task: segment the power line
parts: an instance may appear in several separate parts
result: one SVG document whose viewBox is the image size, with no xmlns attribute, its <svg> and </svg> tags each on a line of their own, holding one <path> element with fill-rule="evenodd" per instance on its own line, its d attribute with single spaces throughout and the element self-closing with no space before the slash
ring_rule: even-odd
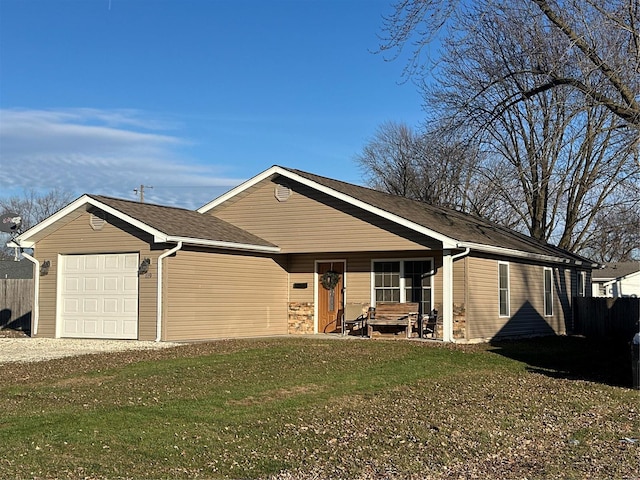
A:
<svg viewBox="0 0 640 480">
<path fill-rule="evenodd" d="M 139 194 L 139 199 L 140 203 L 144 203 L 144 192 L 145 188 L 149 188 L 153 189 L 155 187 L 151 186 L 146 186 L 142 184 L 138 187 L 140 188 L 134 188 L 134 193 Z"/>
</svg>

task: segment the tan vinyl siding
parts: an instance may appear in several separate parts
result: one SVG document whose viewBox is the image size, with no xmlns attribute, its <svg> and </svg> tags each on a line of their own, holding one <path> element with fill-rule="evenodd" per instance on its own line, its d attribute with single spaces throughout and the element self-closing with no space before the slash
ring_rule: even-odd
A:
<svg viewBox="0 0 640 480">
<path fill-rule="evenodd" d="M 544 277 L 542 265 L 531 264 L 509 261 L 509 272 L 510 318 L 499 317 L 498 292 L 498 260 L 493 258 L 468 257 L 469 267 L 469 281 L 467 315 L 468 335 L 470 339 L 484 339 L 499 336 L 526 336 L 565 333 L 564 318 L 569 316 L 568 306 L 571 289 L 571 276 L 568 270 L 553 267 L 553 316 L 544 316 Z"/>
<path fill-rule="evenodd" d="M 396 251 L 384 252 L 350 253 L 341 252 L 334 255 L 325 255 L 305 254 L 289 256 L 290 282 L 289 298 L 291 302 L 314 302 L 314 270 L 316 261 L 323 262 L 331 260 L 346 260 L 346 280 L 345 285 L 346 289 L 345 302 L 350 303 L 370 304 L 372 300 L 371 283 L 372 260 L 409 259 L 432 258 L 437 272 L 432 284 L 434 304 L 442 303 L 442 297 L 441 252 L 426 251 L 394 252 Z M 309 284 L 307 289 L 293 289 L 293 283 L 305 282 Z"/>
<path fill-rule="evenodd" d="M 466 273 L 467 258 L 464 257 L 453 262 L 453 300 L 454 304 L 465 305 L 466 303 L 466 279 L 467 271 Z"/>
<path fill-rule="evenodd" d="M 138 335 L 140 340 L 154 340 L 156 328 L 156 294 L 157 284 L 156 279 L 157 257 L 163 250 L 150 250 L 149 245 L 150 237 L 137 231 L 127 224 L 108 216 L 107 222 L 101 230 L 93 230 L 89 223 L 89 213 L 85 212 L 38 242 L 35 249 L 35 256 L 41 262 L 48 259 L 51 263 L 48 275 L 40 277 L 39 320 L 38 336 L 51 337 L 55 335 L 56 310 L 57 306 L 58 255 L 112 253 L 139 253 L 141 259 L 150 258 L 151 262 L 148 274 L 139 277 L 139 303 L 138 307 L 139 317 Z"/>
<path fill-rule="evenodd" d="M 240 196 L 213 209 L 209 213 L 240 227 L 280 247 L 283 253 L 358 251 L 383 250 L 414 250 L 420 248 L 440 248 L 439 243 L 398 225 L 375 216 L 334 198 L 296 183 L 286 181 L 293 191 L 291 197 L 283 203 L 277 200 L 274 193 L 277 182 L 265 180 Z"/>
<path fill-rule="evenodd" d="M 287 334 L 287 273 L 281 261 L 267 256 L 186 250 L 181 250 L 174 256 L 166 258 L 164 266 L 167 280 L 163 297 L 163 340 L 190 340 Z"/>
</svg>

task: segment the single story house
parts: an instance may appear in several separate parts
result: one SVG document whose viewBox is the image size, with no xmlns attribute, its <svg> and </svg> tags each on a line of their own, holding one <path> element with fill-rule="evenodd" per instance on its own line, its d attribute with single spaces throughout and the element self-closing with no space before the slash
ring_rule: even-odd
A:
<svg viewBox="0 0 640 480">
<path fill-rule="evenodd" d="M 593 270 L 592 279 L 592 295 L 595 297 L 640 297 L 640 261 L 634 261 L 630 262 L 618 262 L 605 264 L 603 269 Z"/>
<path fill-rule="evenodd" d="M 269 335 L 310 334 L 339 331 L 344 305 L 360 304 L 364 313 L 378 302 L 418 302 L 421 316 L 437 309 L 439 322 L 437 337 L 446 342 L 480 341 L 499 337 L 565 333 L 571 326 L 573 297 L 590 294 L 591 270 L 596 266 L 591 261 L 480 218 L 290 168 L 273 166 L 195 211 L 135 202 L 96 195 L 84 195 L 16 238 L 14 244 L 34 252 L 24 256 L 37 266 L 32 336 L 73 337 L 181 341 Z"/>
</svg>

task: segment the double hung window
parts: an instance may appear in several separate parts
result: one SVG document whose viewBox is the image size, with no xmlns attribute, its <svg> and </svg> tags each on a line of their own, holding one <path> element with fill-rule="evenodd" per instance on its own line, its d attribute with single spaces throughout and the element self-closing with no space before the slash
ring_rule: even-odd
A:
<svg viewBox="0 0 640 480">
<path fill-rule="evenodd" d="M 581 297 L 585 297 L 586 295 L 586 272 L 582 271 L 578 272 L 578 296 Z"/>
<path fill-rule="evenodd" d="M 504 262 L 498 262 L 498 272 L 499 308 L 499 317 L 508 317 L 510 314 L 510 295 L 509 272 L 509 264 Z"/>
<path fill-rule="evenodd" d="M 415 302 L 419 304 L 421 313 L 429 313 L 432 308 L 432 288 L 433 264 L 431 259 L 418 259 L 416 260 L 404 260 L 374 261 L 372 266 L 373 272 L 373 295 L 376 302 L 394 302 L 398 303 Z"/>
<path fill-rule="evenodd" d="M 552 281 L 553 277 L 551 268 L 544 267 L 544 316 L 553 316 L 553 300 Z"/>
</svg>

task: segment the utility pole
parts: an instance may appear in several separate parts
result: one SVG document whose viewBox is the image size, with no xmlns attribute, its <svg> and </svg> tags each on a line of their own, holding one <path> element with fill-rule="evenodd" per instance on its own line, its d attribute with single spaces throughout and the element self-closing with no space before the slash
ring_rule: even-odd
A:
<svg viewBox="0 0 640 480">
<path fill-rule="evenodd" d="M 134 189 L 134 193 L 139 194 L 139 199 L 140 203 L 144 203 L 144 189 L 147 188 L 153 188 L 153 186 L 146 186 L 142 184 L 139 187 Z"/>
</svg>

